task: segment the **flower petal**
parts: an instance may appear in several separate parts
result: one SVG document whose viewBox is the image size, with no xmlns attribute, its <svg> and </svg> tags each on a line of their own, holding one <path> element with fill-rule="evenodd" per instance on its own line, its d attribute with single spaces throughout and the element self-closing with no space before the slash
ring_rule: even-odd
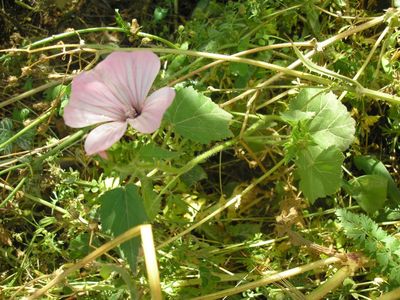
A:
<svg viewBox="0 0 400 300">
<path fill-rule="evenodd" d="M 97 153 L 100 157 L 104 159 L 108 159 L 108 156 L 106 151 L 102 151 Z"/>
<path fill-rule="evenodd" d="M 126 130 L 127 124 L 126 122 L 112 122 L 104 124 L 97 127 L 90 132 L 87 137 L 85 143 L 85 150 L 89 156 L 106 150 L 110 147 L 121 138 L 124 134 Z"/>
<path fill-rule="evenodd" d="M 113 52 L 100 64 L 95 68 L 96 73 L 109 88 L 112 89 L 114 94 L 117 95 L 120 101 L 129 101 L 130 105 L 138 111 L 141 111 L 143 104 L 156 77 L 160 69 L 160 61 L 157 55 L 150 51 L 137 51 L 133 52 Z"/>
<path fill-rule="evenodd" d="M 144 105 L 140 115 L 133 119 L 128 119 L 129 124 L 138 131 L 144 133 L 151 133 L 158 129 L 161 123 L 164 114 L 167 109 L 171 104 L 175 96 L 175 90 L 169 87 L 165 87 L 156 91 L 148 97 L 144 103 Z"/>
<path fill-rule="evenodd" d="M 102 82 L 98 80 L 96 73 L 92 70 L 87 72 L 82 73 L 73 79 L 71 95 L 69 102 L 64 109 L 64 118 L 65 122 L 68 126 L 78 128 L 104 122 L 115 121 L 121 121 L 125 120 L 125 113 L 129 108 L 130 106 L 119 101 L 108 87 Z"/>
</svg>

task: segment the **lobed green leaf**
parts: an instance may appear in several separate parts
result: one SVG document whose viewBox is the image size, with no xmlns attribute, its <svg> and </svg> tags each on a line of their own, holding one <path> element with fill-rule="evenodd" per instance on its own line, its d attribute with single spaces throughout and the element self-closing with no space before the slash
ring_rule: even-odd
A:
<svg viewBox="0 0 400 300">
<path fill-rule="evenodd" d="M 316 88 L 308 88 L 302 90 L 294 100 L 289 104 L 289 112 L 298 111 L 296 110 L 306 113 L 314 113 L 313 117 L 309 122 L 308 127 L 308 131 L 314 140 L 314 142 L 324 148 L 335 146 L 342 151 L 346 150 L 353 141 L 355 132 L 355 121 L 351 117 L 347 109 L 337 98 L 332 92 L 324 92 L 324 90 Z M 301 116 L 305 115 L 297 113 Z"/>
<path fill-rule="evenodd" d="M 317 146 L 312 146 L 304 149 L 298 153 L 298 157 L 295 163 L 296 163 L 300 177 L 300 187 L 307 199 L 312 203 L 318 198 L 326 196 L 336 192 L 340 188 L 342 172 L 341 167 L 344 157 L 340 150 L 333 146 L 326 149 L 323 149 Z"/>
<path fill-rule="evenodd" d="M 233 135 L 229 128 L 229 123 L 232 117 L 232 115 L 222 109 L 209 98 L 199 93 L 191 87 L 178 90 L 174 101 L 165 114 L 165 119 L 171 123 L 177 133 L 193 141 L 206 144 L 212 141 L 218 141 L 232 136 Z"/>
</svg>

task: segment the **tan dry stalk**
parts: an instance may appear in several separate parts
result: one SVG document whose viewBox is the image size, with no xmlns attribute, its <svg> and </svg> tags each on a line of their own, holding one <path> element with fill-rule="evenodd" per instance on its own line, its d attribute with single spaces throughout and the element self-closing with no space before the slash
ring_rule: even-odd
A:
<svg viewBox="0 0 400 300">
<path fill-rule="evenodd" d="M 395 289 L 390 292 L 384 294 L 378 298 L 376 299 L 379 300 L 396 300 L 400 299 L 400 288 L 396 288 L 398 289 Z"/>
<path fill-rule="evenodd" d="M 141 226 L 141 237 L 147 274 L 149 284 L 151 293 L 151 300 L 162 300 L 162 296 L 161 289 L 159 272 L 157 263 L 156 254 L 154 243 L 152 230 L 151 225 L 148 224 Z"/>
<path fill-rule="evenodd" d="M 98 248 L 76 263 L 71 267 L 63 271 L 55 276 L 51 281 L 28 297 L 27 296 L 26 300 L 33 300 L 38 298 L 48 291 L 48 290 L 62 281 L 69 275 L 73 273 L 107 252 L 121 244 L 135 237 L 140 235 L 143 226 L 151 226 L 149 225 L 140 225 L 135 227 L 128 230 L 122 234 Z"/>
<path fill-rule="evenodd" d="M 233 295 L 262 286 L 276 282 L 286 278 L 288 278 L 310 271 L 324 267 L 327 265 L 338 263 L 343 261 L 337 257 L 329 257 L 331 258 L 324 259 L 305 265 L 297 267 L 266 277 L 256 281 L 241 285 L 240 286 L 224 290 L 214 293 L 194 298 L 191 300 L 211 300 Z"/>
</svg>

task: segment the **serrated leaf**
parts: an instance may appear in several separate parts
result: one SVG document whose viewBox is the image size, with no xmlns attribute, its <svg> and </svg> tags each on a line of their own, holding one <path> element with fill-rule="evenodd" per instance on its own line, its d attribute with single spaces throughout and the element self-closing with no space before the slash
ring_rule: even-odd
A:
<svg viewBox="0 0 400 300">
<path fill-rule="evenodd" d="M 232 133 L 229 129 L 229 123 L 232 117 L 232 115 L 222 109 L 209 98 L 199 93 L 191 87 L 178 90 L 174 101 L 165 114 L 165 119 L 170 122 L 176 131 L 178 133 L 184 137 L 197 142 L 205 144 L 210 142 L 224 139 L 232 136 Z"/>
<path fill-rule="evenodd" d="M 351 187 L 350 190 L 350 195 L 355 198 L 362 209 L 369 213 L 373 213 L 383 207 L 386 199 L 387 189 L 387 179 L 383 177 L 376 175 L 366 175 L 353 179 L 349 182 Z"/>
<path fill-rule="evenodd" d="M 118 236 L 127 230 L 136 226 L 142 224 L 148 220 L 143 203 L 143 201 L 138 192 L 138 188 L 133 184 L 129 184 L 124 188 L 118 188 L 108 191 L 102 195 L 99 199 L 101 205 L 99 210 L 102 229 L 105 232 L 109 232 L 114 236 Z M 122 252 L 126 258 L 132 270 L 134 271 L 136 267 L 136 260 L 140 243 L 140 238 L 134 238 L 120 245 Z"/>
<path fill-rule="evenodd" d="M 345 157 L 337 147 L 330 147 L 326 149 L 322 149 L 316 145 L 302 150 L 299 152 L 297 160 L 295 162 L 298 169 L 298 173 L 300 177 L 300 188 L 308 200 L 312 203 L 318 198 L 327 196 L 336 192 L 340 188 L 342 173 L 341 166 Z"/>
<path fill-rule="evenodd" d="M 316 88 L 308 88 L 301 90 L 296 99 L 289 104 L 289 112 L 299 110 L 303 112 L 313 112 L 315 115 L 308 125 L 308 130 L 315 142 L 323 148 L 327 148 L 331 146 L 336 146 L 338 149 L 343 151 L 347 149 L 354 139 L 355 129 L 355 121 L 351 117 L 345 106 L 344 106 L 331 91 L 327 93 L 320 89 Z"/>
</svg>

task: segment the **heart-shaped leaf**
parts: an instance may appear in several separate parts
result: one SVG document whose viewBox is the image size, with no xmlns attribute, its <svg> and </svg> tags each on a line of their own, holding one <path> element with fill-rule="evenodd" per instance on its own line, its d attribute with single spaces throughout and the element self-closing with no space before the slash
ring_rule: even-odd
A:
<svg viewBox="0 0 400 300">
<path fill-rule="evenodd" d="M 200 143 L 206 144 L 210 142 L 224 139 L 232 136 L 232 133 L 229 129 L 229 123 L 232 117 L 232 115 L 222 109 L 209 98 L 197 92 L 191 87 L 178 90 L 174 101 L 165 114 L 165 119 L 170 122 L 176 131 L 178 133 L 184 137 Z"/>
<path fill-rule="evenodd" d="M 102 228 L 103 232 L 109 232 L 114 236 L 118 236 L 127 230 L 136 226 L 142 224 L 148 220 L 143 203 L 143 201 L 138 192 L 137 186 L 133 184 L 129 184 L 124 188 L 116 188 L 105 193 L 98 199 L 101 205 L 99 210 Z M 134 238 L 120 245 L 123 254 L 126 258 L 133 272 L 136 268 L 136 260 L 140 243 L 140 238 Z"/>
<path fill-rule="evenodd" d="M 383 163 L 378 159 L 371 156 L 356 156 L 354 159 L 354 163 L 358 170 L 363 170 L 367 174 L 377 175 L 381 177 L 386 179 L 387 183 L 387 191 L 388 197 L 392 202 L 396 206 L 400 204 L 400 191 L 397 185 L 392 176 L 387 169 Z"/>
<path fill-rule="evenodd" d="M 299 152 L 297 160 L 295 162 L 298 168 L 298 173 L 300 177 L 300 188 L 308 200 L 312 203 L 318 198 L 327 196 L 338 191 L 340 187 L 342 174 L 341 166 L 344 160 L 344 156 L 338 148 L 334 147 L 330 147 L 326 149 L 316 146 L 308 147 Z"/>
<path fill-rule="evenodd" d="M 386 178 L 378 175 L 365 175 L 360 177 L 353 179 L 348 183 L 350 183 L 350 187 L 349 191 L 352 197 L 355 198 L 362 209 L 369 213 L 373 213 L 383 207 L 386 199 L 387 193 L 388 182 Z"/>
</svg>

